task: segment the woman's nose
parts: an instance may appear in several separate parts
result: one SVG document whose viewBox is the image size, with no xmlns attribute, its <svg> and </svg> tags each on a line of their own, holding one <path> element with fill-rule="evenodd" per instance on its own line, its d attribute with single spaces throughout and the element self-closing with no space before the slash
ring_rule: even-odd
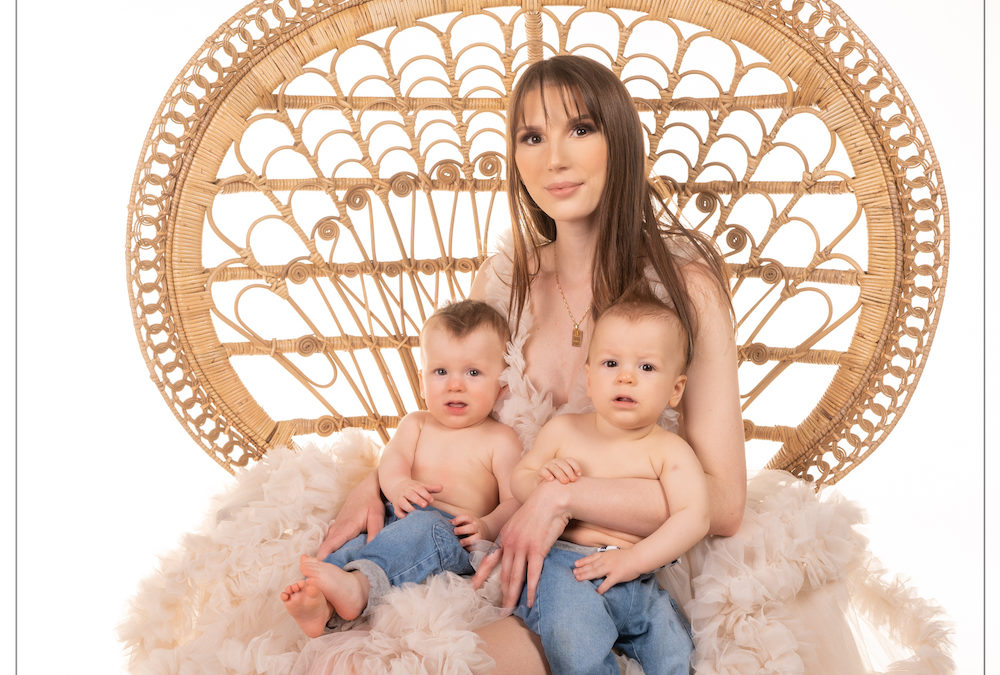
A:
<svg viewBox="0 0 1000 675">
<path fill-rule="evenodd" d="M 566 159 L 562 139 L 556 138 L 548 142 L 548 169 L 553 171 L 565 168 Z"/>
</svg>

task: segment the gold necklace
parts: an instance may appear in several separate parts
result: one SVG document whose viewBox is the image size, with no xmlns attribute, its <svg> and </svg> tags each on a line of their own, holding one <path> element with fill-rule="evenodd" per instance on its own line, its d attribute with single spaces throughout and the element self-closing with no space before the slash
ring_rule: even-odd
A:
<svg viewBox="0 0 1000 675">
<path fill-rule="evenodd" d="M 559 280 L 558 269 L 558 260 L 555 248 L 553 248 L 555 271 L 554 269 L 555 280 L 556 284 L 567 312 L 573 324 L 573 328 L 571 338 L 571 345 L 579 348 L 582 344 L 583 334 L 580 325 L 586 318 L 591 308 L 589 304 L 579 321 L 576 320 L 572 312 L 562 287 Z"/>
</svg>

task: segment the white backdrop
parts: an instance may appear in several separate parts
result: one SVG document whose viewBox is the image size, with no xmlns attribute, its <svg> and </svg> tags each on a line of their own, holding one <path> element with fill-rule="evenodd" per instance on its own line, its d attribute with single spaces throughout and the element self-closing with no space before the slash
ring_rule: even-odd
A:
<svg viewBox="0 0 1000 675">
<path fill-rule="evenodd" d="M 170 83 L 206 37 L 244 4 L 242 0 L 84 3 L 54 0 L 19 4 L 17 22 L 17 320 L 17 561 L 19 673 L 124 672 L 125 660 L 115 630 L 138 583 L 202 516 L 211 496 L 232 479 L 198 449 L 167 408 L 147 374 L 130 321 L 124 259 L 127 204 L 134 169 L 149 123 Z M 907 411 L 887 442 L 837 488 L 867 507 L 872 550 L 892 569 L 909 577 L 920 593 L 943 604 L 955 622 L 958 673 L 983 671 L 983 349 L 982 6 L 974 1 L 846 0 L 841 5 L 889 61 L 919 110 L 942 165 L 951 216 L 951 265 L 943 315 L 927 367 Z M 12 278 L 7 273 L 3 301 L 9 306 Z M 10 630 L 0 650 L 11 654 Z M 0 176 L 9 185 L 9 162 Z"/>
</svg>

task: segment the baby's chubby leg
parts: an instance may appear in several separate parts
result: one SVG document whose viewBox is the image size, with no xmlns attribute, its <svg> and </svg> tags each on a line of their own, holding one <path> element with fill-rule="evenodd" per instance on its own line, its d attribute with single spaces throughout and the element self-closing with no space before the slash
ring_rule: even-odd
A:
<svg viewBox="0 0 1000 675">
<path fill-rule="evenodd" d="M 344 620 L 356 619 L 367 607 L 369 595 L 369 580 L 361 571 L 346 571 L 335 565 L 320 560 L 314 557 L 303 555 L 300 559 L 300 572 L 306 577 L 305 584 L 318 590 L 336 613 Z"/>
</svg>

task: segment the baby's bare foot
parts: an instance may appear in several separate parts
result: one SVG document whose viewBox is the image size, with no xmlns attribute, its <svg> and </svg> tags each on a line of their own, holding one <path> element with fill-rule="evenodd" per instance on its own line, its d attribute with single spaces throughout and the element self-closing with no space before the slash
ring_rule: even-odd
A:
<svg viewBox="0 0 1000 675">
<path fill-rule="evenodd" d="M 348 572 L 336 566 L 313 557 L 303 555 L 300 559 L 300 570 L 306 578 L 306 583 L 316 586 L 335 611 L 343 620 L 351 620 L 356 618 L 367 608 L 369 587 L 367 578 L 359 571 Z"/>
<path fill-rule="evenodd" d="M 282 591 L 281 598 L 288 613 L 293 617 L 305 634 L 312 638 L 323 634 L 326 624 L 332 615 L 334 609 L 328 602 L 319 588 L 305 580 L 292 583 Z"/>
</svg>

